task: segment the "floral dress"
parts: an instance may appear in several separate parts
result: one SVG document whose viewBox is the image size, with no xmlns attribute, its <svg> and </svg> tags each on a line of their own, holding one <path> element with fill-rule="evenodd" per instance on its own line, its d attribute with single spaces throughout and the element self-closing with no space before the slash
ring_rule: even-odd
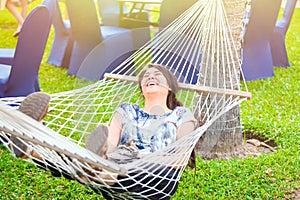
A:
<svg viewBox="0 0 300 200">
<path fill-rule="evenodd" d="M 181 107 L 177 107 L 173 110 L 163 115 L 159 115 L 149 114 L 142 110 L 138 105 L 134 104 L 125 103 L 120 105 L 120 107 L 115 111 L 120 113 L 122 117 L 122 128 L 120 140 L 120 145 L 123 145 L 129 142 L 131 142 L 137 146 L 140 154 L 145 154 L 153 152 L 164 148 L 175 141 L 176 139 L 177 128 L 182 124 L 189 121 L 195 122 L 194 116 L 187 108 Z"/>
</svg>

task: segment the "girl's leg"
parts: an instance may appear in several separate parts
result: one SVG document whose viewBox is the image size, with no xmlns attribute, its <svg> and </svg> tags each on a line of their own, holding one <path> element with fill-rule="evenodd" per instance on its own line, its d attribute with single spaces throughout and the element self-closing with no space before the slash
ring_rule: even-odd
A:
<svg viewBox="0 0 300 200">
<path fill-rule="evenodd" d="M 108 145 L 107 141 L 108 135 L 108 130 L 107 126 L 100 125 L 92 131 L 90 135 L 87 139 L 85 146 L 85 148 L 91 151 L 96 154 L 105 159 L 108 159 L 106 154 L 108 149 Z"/>
</svg>

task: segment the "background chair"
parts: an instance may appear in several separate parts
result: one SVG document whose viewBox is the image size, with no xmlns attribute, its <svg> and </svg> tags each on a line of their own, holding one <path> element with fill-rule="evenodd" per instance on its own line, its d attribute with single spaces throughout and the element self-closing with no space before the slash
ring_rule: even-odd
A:
<svg viewBox="0 0 300 200">
<path fill-rule="evenodd" d="M 117 1 L 113 0 L 97 0 L 99 11 L 103 25 L 110 26 L 119 26 L 120 16 L 120 11 L 119 4 Z M 127 9 L 125 5 L 124 5 L 123 9 L 126 13 L 127 11 Z"/>
<path fill-rule="evenodd" d="M 112 26 L 124 28 L 129 29 L 131 29 L 133 36 L 133 48 L 138 49 L 150 40 L 149 14 L 149 13 L 143 10 L 141 11 L 142 12 L 133 10 L 130 13 L 124 3 L 123 10 L 123 14 L 126 14 L 127 17 L 134 19 L 137 21 L 122 19 L 120 15 L 120 4 L 115 0 L 97 0 L 97 4 L 99 9 L 99 13 L 100 13 L 102 24 L 105 26 Z"/>
<path fill-rule="evenodd" d="M 11 64 L 13 63 L 13 58 L 15 53 L 15 49 L 7 48 L 0 48 L 0 64 L 12 65 Z"/>
<path fill-rule="evenodd" d="M 275 66 L 286 67 L 291 66 L 288 57 L 286 49 L 285 41 L 286 35 L 287 32 L 296 6 L 297 0 L 287 0 L 285 6 L 283 14 L 280 20 L 278 20 L 275 27 L 274 32 L 271 38 L 271 48 L 273 65 Z"/>
<path fill-rule="evenodd" d="M 108 26 L 116 26 L 128 28 L 136 28 L 148 26 L 148 24 L 142 23 L 135 22 L 137 23 L 135 23 L 131 21 L 130 22 L 124 21 L 120 18 L 120 5 L 118 1 L 114 0 L 97 0 L 99 11 L 103 25 Z M 132 13 L 131 14 L 124 3 L 123 10 L 123 14 L 127 14 L 128 16 L 129 12 L 134 18 L 144 20 L 149 22 L 149 16 L 148 12 L 144 11 L 140 12 L 132 11 Z"/>
<path fill-rule="evenodd" d="M 101 72 L 109 66 L 113 68 L 128 57 L 134 52 L 132 34 L 131 30 L 123 28 L 110 26 L 99 26 L 97 14 L 94 1 L 92 0 L 66 0 L 66 5 L 71 25 L 72 35 L 74 39 L 74 44 L 68 72 L 69 75 L 75 75 L 80 78 L 84 78 L 88 80 L 95 80 L 100 78 Z M 92 49 L 94 53 L 91 53 Z"/>
<path fill-rule="evenodd" d="M 159 23 L 159 27 L 161 28 L 165 28 L 185 11 L 198 1 L 199 0 L 190 0 L 178 1 L 175 3 L 174 4 L 174 0 L 163 0 L 161 6 L 160 10 Z"/>
<path fill-rule="evenodd" d="M 53 21 L 53 17 L 56 10 L 56 1 L 52 0 L 43 0 L 41 4 L 42 5 L 46 6 L 48 9 L 50 14 L 51 24 Z"/>
<path fill-rule="evenodd" d="M 156 56 L 156 54 L 162 54 L 162 50 L 157 49 L 157 53 L 154 50 L 154 58 L 155 56 L 154 62 L 161 64 L 168 67 L 168 63 L 176 64 L 180 68 L 178 74 L 180 71 L 181 76 L 184 76 L 186 80 L 184 81 L 180 79 L 181 82 L 196 84 L 198 77 L 199 69 L 196 69 L 196 66 L 199 66 L 201 60 L 193 59 L 186 56 L 182 55 L 182 52 L 175 52 L 171 49 L 177 49 L 173 46 L 169 46 L 171 47 L 167 47 L 163 50 L 165 55 L 161 56 Z M 177 18 L 198 1 L 199 0 L 193 0 L 177 1 L 175 4 L 173 0 L 163 0 L 161 6 L 160 10 L 159 23 L 159 31 L 164 31 L 164 34 L 170 35 L 179 34 L 172 30 L 166 30 L 165 28 Z M 191 38 L 180 32 L 181 36 L 177 42 L 181 41 L 185 41 L 189 40 L 194 43 Z M 195 69 L 188 71 L 184 70 L 185 66 L 191 66 L 188 68 Z M 187 46 L 186 48 L 191 48 Z"/>
<path fill-rule="evenodd" d="M 45 47 L 48 37 L 50 31 L 51 23 L 51 18 L 49 10 L 46 6 L 40 5 L 31 11 L 25 20 L 20 33 L 17 43 L 15 53 L 13 59 L 12 65 L 0 64 L 0 97 L 17 96 L 25 96 L 31 93 L 39 90 L 38 80 L 37 78 L 40 65 L 44 52 Z"/>
<path fill-rule="evenodd" d="M 253 80 L 257 79 L 270 77 L 274 76 L 272 56 L 271 52 L 270 43 L 271 38 L 274 31 L 275 25 L 278 15 L 281 3 L 281 0 L 252 0 L 249 22 L 246 26 L 245 33 L 243 38 L 242 51 L 242 67 L 244 74 L 245 80 Z"/>
<path fill-rule="evenodd" d="M 70 22 L 69 20 L 63 20 L 59 4 L 57 0 L 53 0 L 56 2 L 56 9 L 53 18 L 53 25 L 55 34 L 51 49 L 50 54 L 47 61 L 49 63 L 59 67 L 69 67 L 70 59 L 72 51 L 74 41 L 72 37 L 71 31 Z"/>
<path fill-rule="evenodd" d="M 0 48 L 0 64 L 11 65 L 12 65 L 14 58 L 15 53 L 15 49 L 13 48 Z M 43 0 L 42 3 L 42 5 L 45 5 L 48 9 L 50 13 L 51 19 L 53 15 L 56 8 L 55 2 L 51 0 Z"/>
</svg>

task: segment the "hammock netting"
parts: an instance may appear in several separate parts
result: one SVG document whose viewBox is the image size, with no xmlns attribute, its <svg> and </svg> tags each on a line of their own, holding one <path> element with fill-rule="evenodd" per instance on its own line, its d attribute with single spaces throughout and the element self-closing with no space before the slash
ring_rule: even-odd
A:
<svg viewBox="0 0 300 200">
<path fill-rule="evenodd" d="M 40 160 L 28 154 L 28 161 L 57 175 L 61 174 L 69 178 L 77 180 L 99 193 L 119 199 L 132 199 L 164 197 L 168 198 L 172 195 L 183 172 L 188 163 L 191 154 L 200 137 L 218 118 L 251 96 L 241 78 L 243 78 L 239 56 L 231 31 L 222 0 L 200 0 L 163 30 L 157 33 L 155 37 L 115 69 L 105 75 L 103 79 L 70 91 L 52 94 L 49 111 L 42 125 L 16 109 L 24 97 L 2 98 L 0 102 L 0 129 L 1 141 L 10 151 L 14 155 L 13 148 L 19 148 L 10 140 L 11 136 L 15 136 L 40 156 Z M 137 84 L 137 75 L 149 62 L 162 64 L 167 67 L 177 76 L 180 83 L 180 90 L 177 95 L 185 107 L 194 112 L 196 118 L 201 125 L 194 131 L 164 149 L 153 153 L 125 164 L 117 164 L 109 160 L 106 160 L 83 147 L 90 132 L 100 124 L 108 125 L 114 111 L 121 103 L 128 102 L 143 105 L 143 99 L 140 94 L 140 90 Z M 139 186 L 142 190 L 134 190 Z M 85 71 L 84 66 L 80 70 Z"/>
</svg>

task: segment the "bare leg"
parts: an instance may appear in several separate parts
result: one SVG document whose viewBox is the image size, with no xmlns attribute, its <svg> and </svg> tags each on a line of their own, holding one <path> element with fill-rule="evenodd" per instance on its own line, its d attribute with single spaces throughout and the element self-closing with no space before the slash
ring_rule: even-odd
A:
<svg viewBox="0 0 300 200">
<path fill-rule="evenodd" d="M 7 8 L 15 18 L 17 20 L 18 26 L 16 32 L 15 31 L 14 36 L 18 36 L 18 32 L 19 33 L 24 21 L 24 18 L 23 18 L 18 10 L 11 0 L 9 0 L 6 2 L 6 6 Z"/>
<path fill-rule="evenodd" d="M 24 20 L 25 20 L 26 16 L 27 18 L 28 6 L 28 0 L 20 0 L 21 11 L 21 15 Z"/>
</svg>

